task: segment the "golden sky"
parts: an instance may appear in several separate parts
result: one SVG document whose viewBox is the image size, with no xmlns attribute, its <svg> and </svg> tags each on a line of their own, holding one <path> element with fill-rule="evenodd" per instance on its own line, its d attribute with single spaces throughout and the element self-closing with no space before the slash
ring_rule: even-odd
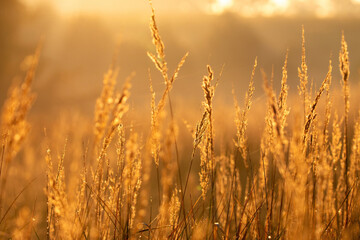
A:
<svg viewBox="0 0 360 240">
<path fill-rule="evenodd" d="M 192 13 L 201 12 L 211 14 L 220 14 L 226 11 L 234 12 L 243 16 L 249 17 L 256 16 L 271 16 L 278 15 L 289 16 L 314 15 L 320 17 L 330 17 L 338 15 L 360 15 L 360 0 L 351 0 L 347 1 L 341 0 L 153 0 L 154 7 L 157 11 L 161 11 L 183 13 Z M 70 15 L 80 13 L 101 14 L 116 15 L 116 14 L 141 12 L 148 11 L 149 7 L 146 0 L 21 0 L 30 5 L 35 5 L 41 3 L 46 3 L 52 5 L 61 13 L 65 15 Z"/>
</svg>

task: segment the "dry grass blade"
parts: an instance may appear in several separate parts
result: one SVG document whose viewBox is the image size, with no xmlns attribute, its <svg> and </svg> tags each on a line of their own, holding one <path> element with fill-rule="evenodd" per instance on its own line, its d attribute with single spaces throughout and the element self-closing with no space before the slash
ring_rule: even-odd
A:
<svg viewBox="0 0 360 240">
<path fill-rule="evenodd" d="M 350 195 L 350 194 L 355 186 L 356 186 L 356 181 L 347 192 L 344 198 L 338 208 L 335 215 L 334 215 L 325 227 L 323 231 L 322 232 L 321 236 L 323 236 L 327 231 L 335 219 L 337 215 L 341 208 L 343 208 L 344 204 L 346 204 L 346 202 L 348 199 Z"/>
<path fill-rule="evenodd" d="M 100 204 L 104 211 L 108 216 L 110 220 L 115 227 L 117 227 L 117 225 L 115 223 L 117 216 L 112 212 L 110 206 L 108 206 L 104 200 L 95 192 L 94 191 L 87 183 L 86 186 L 90 191 L 90 192 L 96 196 L 96 201 Z M 117 231 L 121 232 L 121 229 L 117 229 Z M 112 216 L 113 218 L 109 217 Z"/>
<path fill-rule="evenodd" d="M 330 94 L 330 88 L 332 80 L 332 75 L 330 75 L 328 82 L 325 89 L 326 91 L 326 106 L 325 115 L 324 132 L 323 131 L 324 139 L 324 144 L 327 145 L 328 145 L 329 141 L 329 132 L 328 127 L 330 123 L 331 111 L 332 104 L 332 100 Z M 330 58 L 329 63 L 329 71 L 332 67 L 332 62 Z"/>
<path fill-rule="evenodd" d="M 194 156 L 195 152 L 195 150 L 199 145 L 200 144 L 207 129 L 208 123 L 208 112 L 204 112 L 202 117 L 200 121 L 196 126 L 196 129 L 194 138 L 192 156 Z"/>
<path fill-rule="evenodd" d="M 214 78 L 213 72 L 209 64 L 207 67 L 208 75 L 203 77 L 202 87 L 204 94 L 204 99 L 202 103 L 204 110 L 208 115 L 207 122 L 208 125 L 206 133 L 202 146 L 200 146 L 200 153 L 201 157 L 200 164 L 201 170 L 199 174 L 200 176 L 200 183 L 202 190 L 202 195 L 204 200 L 209 186 L 211 183 L 211 191 L 213 191 L 215 165 L 214 144 L 213 116 L 213 99 L 215 92 L 216 85 L 211 85 Z M 215 209 L 214 205 L 211 206 Z M 205 114 L 202 118 L 204 119 Z"/>
<path fill-rule="evenodd" d="M 304 118 L 305 119 L 307 111 L 308 111 L 309 102 L 308 83 L 308 77 L 306 60 L 305 43 L 305 33 L 304 26 L 302 26 L 302 51 L 301 62 L 301 66 L 302 67 L 298 68 L 298 74 L 300 81 L 300 85 L 298 86 L 299 94 L 303 98 Z"/>
<path fill-rule="evenodd" d="M 323 92 L 327 87 L 331 78 L 332 70 L 331 63 L 330 61 L 329 69 L 327 74 L 321 85 L 321 86 L 316 96 L 312 105 L 311 105 L 309 114 L 306 116 L 306 120 L 304 128 L 303 139 L 304 143 L 305 143 L 308 136 L 308 133 L 310 129 L 310 126 L 316 116 L 316 114 L 315 110 L 318 103 Z"/>
<path fill-rule="evenodd" d="M 32 180 L 19 192 L 11 203 L 10 206 L 9 206 L 0 220 L 0 225 L 2 224 L 6 217 L 9 212 L 14 205 L 15 203 L 18 199 L 23 193 L 37 178 L 37 177 Z"/>
<path fill-rule="evenodd" d="M 349 188 L 349 179 L 348 179 L 350 163 L 349 154 L 350 156 L 349 133 L 348 125 L 349 123 L 349 114 L 350 104 L 349 100 L 350 96 L 349 80 L 350 70 L 349 55 L 347 47 L 347 44 L 345 40 L 344 34 L 342 34 L 341 45 L 341 49 L 339 54 L 340 70 L 342 77 L 343 88 L 344 104 L 344 152 L 345 160 L 343 172 L 345 183 L 345 192 L 348 192 Z M 348 209 L 349 205 L 349 201 L 350 200 L 346 199 L 345 210 L 345 226 L 347 226 L 349 219 L 349 214 Z"/>
<path fill-rule="evenodd" d="M 287 84 L 288 73 L 287 72 L 288 55 L 288 51 L 287 50 L 286 55 L 283 68 L 282 69 L 282 76 L 281 85 L 281 89 L 278 101 L 278 107 L 280 111 L 281 111 L 287 107 L 286 104 L 288 94 L 288 90 L 289 88 Z"/>
<path fill-rule="evenodd" d="M 154 44 L 156 49 L 157 57 L 150 53 L 148 53 L 149 56 L 154 62 L 156 66 L 161 72 L 163 75 L 165 82 L 168 86 L 168 83 L 169 85 L 168 78 L 167 70 L 168 72 L 167 63 L 165 60 L 165 54 L 164 50 L 165 48 L 164 44 L 161 39 L 158 28 L 156 22 L 155 15 L 155 11 L 153 7 L 152 2 L 153 1 L 149 0 L 150 5 L 152 13 L 150 24 L 150 27 L 152 35 L 153 44 Z"/>
<path fill-rule="evenodd" d="M 115 100 L 114 97 L 114 89 L 118 72 L 111 67 L 105 75 L 103 81 L 103 87 L 102 92 L 99 98 L 97 99 L 95 107 L 95 130 L 94 128 L 95 136 L 95 140 L 94 144 L 96 147 L 103 137 L 108 123 L 109 114 L 113 105 Z"/>
<path fill-rule="evenodd" d="M 20 86 L 15 86 L 9 91 L 9 95 L 4 104 L 1 112 L 0 121 L 0 129 L 1 139 L 3 146 L 3 156 L 1 161 L 0 178 L 0 213 L 1 213 L 4 194 L 6 187 L 8 172 L 12 161 L 19 151 L 30 129 L 30 124 L 27 120 L 27 116 L 35 99 L 35 95 L 32 91 L 31 87 L 34 79 L 38 64 L 42 47 L 42 42 L 40 42 L 34 54 L 30 58 L 31 60 L 24 80 Z"/>
<path fill-rule="evenodd" d="M 235 143 L 236 146 L 239 150 L 246 165 L 247 163 L 247 140 L 246 131 L 248 123 L 247 116 L 252 104 L 252 97 L 255 91 L 254 82 L 255 71 L 257 66 L 257 58 L 255 58 L 255 61 L 253 67 L 249 84 L 248 90 L 245 96 L 244 106 L 245 107 L 241 110 L 236 99 L 235 93 L 234 89 L 233 92 L 234 102 L 236 113 L 235 123 L 237 128 L 237 140 Z"/>
<path fill-rule="evenodd" d="M 187 52 L 178 64 L 173 74 L 169 80 L 167 62 L 165 58 L 165 47 L 163 42 L 161 39 L 158 27 L 157 26 L 155 16 L 155 11 L 152 5 L 152 1 L 150 0 L 149 1 L 152 13 L 150 24 L 150 31 L 151 29 L 153 43 L 156 49 L 157 56 L 149 52 L 147 53 L 149 57 L 152 61 L 156 67 L 161 73 L 164 80 L 166 86 L 161 98 L 157 104 L 155 102 L 155 93 L 153 90 L 151 82 L 150 70 L 149 69 L 150 84 L 150 88 L 152 97 L 151 106 L 152 111 L 151 114 L 151 134 L 150 138 L 151 152 L 155 162 L 158 167 L 159 163 L 159 159 L 160 143 L 161 135 L 160 126 L 162 121 L 163 113 L 166 101 L 172 88 L 172 86 L 177 77 L 179 72 L 185 61 L 188 55 Z"/>
<path fill-rule="evenodd" d="M 185 184 L 184 189 L 182 194 L 181 205 L 184 206 L 185 197 L 191 172 L 195 156 L 195 152 L 196 150 L 202 142 L 208 126 L 208 113 L 206 110 L 203 114 L 202 118 L 198 124 L 196 125 L 196 129 L 193 135 L 193 139 L 194 138 L 192 151 L 191 158 L 188 171 L 187 172 Z M 184 217 L 184 221 L 186 221 L 185 215 Z M 183 207 L 183 212 L 185 212 L 185 210 Z"/>
<path fill-rule="evenodd" d="M 272 85 L 270 85 L 267 77 L 264 71 L 262 69 L 262 73 L 264 82 L 264 88 L 268 98 L 269 106 L 272 112 L 273 118 L 273 126 L 276 131 L 276 135 L 281 141 L 282 142 L 284 141 L 283 137 L 283 133 L 281 131 L 280 123 L 279 118 L 279 114 L 278 107 L 276 103 L 276 98 Z"/>
<path fill-rule="evenodd" d="M 212 85 L 213 77 L 214 79 L 213 72 L 210 66 L 208 64 L 207 68 L 208 72 L 208 76 L 204 76 L 202 86 L 202 88 L 204 92 L 204 96 L 205 100 L 202 103 L 203 106 L 205 110 L 208 114 L 209 132 L 210 147 L 211 153 L 211 158 L 215 157 L 214 156 L 214 144 L 213 139 L 214 141 L 213 130 L 213 98 L 215 94 L 215 90 L 217 85 L 218 84 Z"/>
</svg>

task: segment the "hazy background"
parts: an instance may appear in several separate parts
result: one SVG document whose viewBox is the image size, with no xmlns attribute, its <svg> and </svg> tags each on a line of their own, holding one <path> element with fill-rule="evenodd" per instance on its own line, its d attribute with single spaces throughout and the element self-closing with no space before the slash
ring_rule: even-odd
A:
<svg viewBox="0 0 360 240">
<path fill-rule="evenodd" d="M 201 83 L 202 77 L 206 72 L 206 65 L 211 64 L 217 76 L 224 64 L 225 66 L 216 97 L 217 104 L 232 103 L 231 89 L 233 85 L 240 97 L 246 90 L 254 60 L 257 55 L 259 68 L 256 73 L 256 98 L 263 98 L 262 81 L 260 67 L 270 76 L 272 67 L 275 72 L 275 85 L 279 85 L 281 77 L 281 69 L 287 49 L 289 50 L 289 79 L 291 91 L 295 92 L 297 87 L 297 69 L 301 60 L 301 24 L 305 26 L 307 56 L 310 78 L 317 87 L 326 75 L 329 57 L 332 55 L 334 69 L 334 82 L 338 83 L 340 79 L 338 68 L 338 56 L 342 29 L 349 46 L 351 66 L 350 82 L 358 86 L 360 61 L 359 45 L 360 33 L 360 0 L 223 0 L 219 1 L 201 0 L 153 0 L 161 36 L 162 36 L 171 73 L 177 63 L 186 52 L 190 53 L 171 94 L 177 107 L 190 103 L 196 109 L 200 109 L 202 96 Z M 139 109 L 149 104 L 150 96 L 149 92 L 148 67 L 152 72 L 155 90 L 160 91 L 163 86 L 161 78 L 146 54 L 147 50 L 154 52 L 149 29 L 150 8 L 147 0 L 126 1 L 122 0 L 0 0 L 0 104 L 4 101 L 8 87 L 12 82 L 21 80 L 23 76 L 26 56 L 33 53 L 40 39 L 44 37 L 44 46 L 34 86 L 38 97 L 32 112 L 49 116 L 56 116 L 63 109 L 74 109 L 85 114 L 92 114 L 96 97 L 100 94 L 103 76 L 111 63 L 114 53 L 119 49 L 117 64 L 120 70 L 119 86 L 131 72 L 136 72 L 133 84 L 131 100 L 132 108 Z"/>
</svg>

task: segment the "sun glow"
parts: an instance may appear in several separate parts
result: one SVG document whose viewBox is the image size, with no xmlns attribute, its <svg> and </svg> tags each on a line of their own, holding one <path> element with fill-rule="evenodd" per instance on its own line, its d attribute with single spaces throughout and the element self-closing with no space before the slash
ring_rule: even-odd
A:
<svg viewBox="0 0 360 240">
<path fill-rule="evenodd" d="M 271 0 L 271 1 L 276 7 L 281 8 L 286 8 L 288 5 L 288 0 Z"/>
<path fill-rule="evenodd" d="M 211 4 L 210 8 L 212 13 L 219 14 L 232 7 L 233 5 L 233 0 L 216 0 L 215 2 Z"/>
<path fill-rule="evenodd" d="M 354 14 L 357 16 L 360 9 L 360 0 L 348 0 L 341 4 L 339 0 L 198 0 L 194 1 L 190 0 L 181 1 L 175 0 L 154 0 L 157 12 L 166 13 L 200 13 L 198 12 L 218 15 L 228 11 L 244 17 L 252 17 L 263 16 L 267 17 L 280 16 L 303 16 L 305 15 L 325 18 L 340 15 Z M 145 16 L 149 9 L 146 1 L 110 0 L 105 0 L 101 1 L 97 0 L 18 0 L 30 7 L 36 8 L 40 4 L 51 5 L 60 15 L 71 16 L 81 14 L 99 15 L 108 16 L 133 15 L 133 13 L 140 13 Z M 343 5 L 340 12 L 338 7 Z"/>
</svg>

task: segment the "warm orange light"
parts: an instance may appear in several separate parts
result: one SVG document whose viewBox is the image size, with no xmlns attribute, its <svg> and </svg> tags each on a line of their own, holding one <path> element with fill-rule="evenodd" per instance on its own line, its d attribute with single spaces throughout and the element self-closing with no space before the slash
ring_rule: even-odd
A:
<svg viewBox="0 0 360 240">
<path fill-rule="evenodd" d="M 288 4 L 288 0 L 271 0 L 274 5 L 279 8 L 286 8 Z"/>
<path fill-rule="evenodd" d="M 217 14 L 221 13 L 230 8 L 233 4 L 233 0 L 216 0 L 216 2 L 212 3 L 211 6 L 211 12 Z"/>
</svg>

